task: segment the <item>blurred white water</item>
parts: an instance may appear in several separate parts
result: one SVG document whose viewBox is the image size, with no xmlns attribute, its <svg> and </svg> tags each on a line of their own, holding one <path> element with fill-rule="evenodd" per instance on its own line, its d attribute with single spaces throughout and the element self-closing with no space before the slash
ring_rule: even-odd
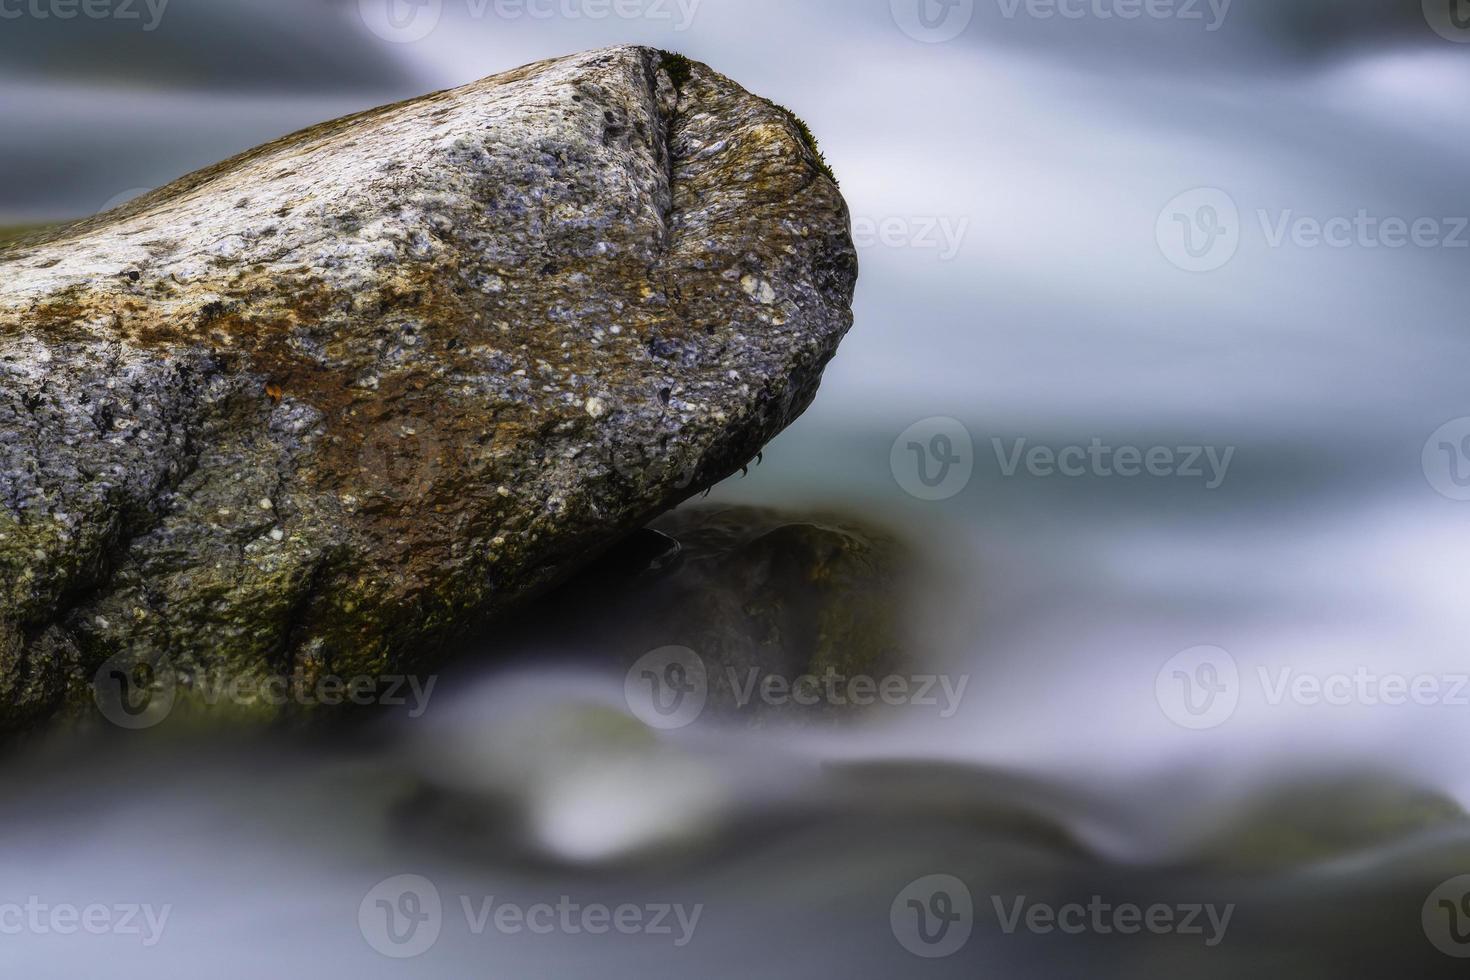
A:
<svg viewBox="0 0 1470 980">
<path fill-rule="evenodd" d="M 317 976 L 490 975 L 894 975 L 915 965 L 887 935 L 887 897 L 918 874 L 969 867 L 1052 888 L 1057 859 L 995 832 L 908 831 L 936 801 L 918 790 L 896 829 L 827 784 L 827 766 L 884 760 L 990 767 L 1037 781 L 1018 794 L 1100 854 L 1135 868 L 1188 849 L 1217 816 L 1264 787 L 1338 769 L 1391 774 L 1470 803 L 1463 758 L 1470 708 L 1449 695 L 1469 669 L 1462 566 L 1470 505 L 1437 493 L 1424 471 L 1424 445 L 1445 421 L 1469 415 L 1466 247 L 1273 247 L 1259 216 L 1454 218 L 1470 211 L 1462 180 L 1470 155 L 1463 108 L 1470 52 L 1415 24 L 1351 4 L 1308 45 L 1292 25 L 1323 15 L 1322 4 L 1241 5 L 1213 35 L 1180 24 L 1008 21 L 985 6 L 955 42 L 925 45 L 899 31 L 886 4 L 704 1 L 685 32 L 659 21 L 477 17 L 448 2 L 441 27 L 416 44 L 379 43 L 355 19 L 355 3 L 333 8 L 382 85 L 304 84 L 287 93 L 243 85 L 120 88 L 32 74 L 0 91 L 4 220 L 67 217 L 322 117 L 580 48 L 634 39 L 689 53 L 800 112 L 822 140 L 861 228 L 868 228 L 856 322 L 815 405 L 747 477 L 717 489 L 716 501 L 852 509 L 911 534 L 940 574 L 921 611 L 928 664 L 971 681 L 953 718 L 910 706 L 841 733 L 704 729 L 608 746 L 575 729 L 544 734 L 537 722 L 589 708 L 626 719 L 619 668 L 587 666 L 597 650 L 544 650 L 514 670 L 462 675 L 421 722 L 391 726 L 386 756 L 211 761 L 108 755 L 80 790 L 51 775 L 6 808 L 0 858 L 7 877 L 41 893 L 175 904 L 171 941 L 148 951 L 35 937 L 3 938 L 17 977 L 70 977 L 105 964 L 118 976 L 255 976 L 284 966 Z M 397 964 L 368 950 L 353 919 L 362 895 L 387 874 L 425 873 L 447 894 L 600 892 L 567 868 L 462 861 L 394 834 L 391 813 L 418 779 L 515 804 L 529 833 L 499 842 L 577 865 L 716 844 L 744 822 L 775 820 L 781 831 L 739 844 L 739 863 L 650 872 L 620 892 L 693 897 L 711 905 L 694 958 L 670 961 L 658 944 L 500 941 L 451 932 L 426 960 Z M 1420 910 L 1397 901 L 1396 877 L 1438 855 L 1419 839 L 1302 881 L 1272 882 L 1254 897 L 1260 949 L 1272 949 L 1271 920 L 1329 950 L 1358 900 L 1388 937 Z M 1183 478 L 1006 476 L 991 439 L 1046 445 L 1210 446 L 1235 451 L 1221 487 Z M 963 421 L 975 444 L 975 477 L 951 500 L 928 504 L 903 492 L 889 464 L 893 441 L 916 421 L 939 415 Z M 1251 958 L 1033 956 L 1031 948 L 991 946 L 935 975 L 1057 975 L 1239 974 Z M 1155 237 L 1161 211 L 1182 192 L 1221 189 L 1240 210 L 1240 250 L 1212 273 L 1178 269 Z M 1158 695 L 1158 675 L 1177 654 L 1203 645 L 1226 650 L 1239 670 L 1238 707 L 1213 729 L 1180 726 Z M 1271 698 L 1280 671 L 1438 680 L 1440 697 L 1415 705 Z M 1335 924 L 1314 919 L 1330 895 L 1350 910 Z M 272 5 L 272 31 L 292 31 L 292 13 Z M 848 823 L 830 817 L 834 798 L 850 806 Z M 1129 871 L 1115 887 L 1149 889 Z"/>
</svg>

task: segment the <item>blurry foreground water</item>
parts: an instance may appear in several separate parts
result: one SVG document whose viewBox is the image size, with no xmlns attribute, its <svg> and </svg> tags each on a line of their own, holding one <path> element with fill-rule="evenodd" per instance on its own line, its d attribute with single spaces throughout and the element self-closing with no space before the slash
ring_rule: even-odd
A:
<svg viewBox="0 0 1470 980">
<path fill-rule="evenodd" d="M 444 85 L 573 48 L 649 34 L 794 105 L 825 141 L 865 241 L 857 323 L 811 413 L 711 501 L 846 512 L 894 531 L 921 559 L 902 601 L 910 672 L 942 675 L 964 693 L 951 705 L 879 705 L 839 726 L 707 713 L 683 729 L 651 728 L 627 701 L 626 642 L 660 646 L 658 622 L 573 642 L 557 607 L 543 608 L 547 630 L 481 638 L 438 680 L 425 714 L 391 713 L 349 733 L 261 740 L 206 739 L 178 728 L 22 748 L 0 773 L 0 959 L 7 977 L 619 977 L 1461 976 L 1470 941 L 1470 778 L 1463 760 L 1470 724 L 1463 562 L 1470 539 L 1470 427 L 1437 429 L 1470 414 L 1464 233 L 1466 51 L 1401 18 L 1380 43 L 1306 45 L 1300 60 L 1231 30 L 1146 44 L 1124 24 L 985 22 L 951 45 L 922 45 L 899 33 L 882 4 L 847 18 L 824 6 L 710 3 L 692 31 L 675 38 L 641 25 L 458 25 L 394 55 Z M 126 98 L 31 81 L 0 93 L 11 126 L 9 221 L 64 217 L 322 116 L 383 100 L 360 89 L 276 102 L 258 90 Z M 1066 476 L 1026 465 L 1007 475 L 1018 444 L 1215 453 L 1215 476 Z M 11 930 L 5 906 L 31 895 L 50 903 L 169 906 L 161 935 Z M 1440 221 L 1432 245 L 1330 247 L 1273 240 L 1279 221 L 1355 216 Z M 494 907 L 666 908 L 669 931 L 497 928 Z M 1206 244 L 1221 192 L 1238 213 L 1239 248 L 1216 267 Z M 1128 906 L 1162 906 L 1174 925 L 1123 933 Z M 1047 926 L 1046 911 L 1083 907 L 1079 935 Z M 926 489 L 948 458 L 971 478 Z M 97 146 L 121 148 L 109 168 L 85 168 Z M 58 153 L 77 179 L 55 180 Z"/>
<path fill-rule="evenodd" d="M 1362 568 L 1291 572 L 1292 551 L 1326 548 L 1290 500 L 1313 491 L 1247 468 L 1214 513 L 1182 528 L 1193 491 L 1140 496 L 1099 486 L 1018 489 L 978 476 L 976 503 L 903 526 L 922 562 L 892 600 L 906 605 L 905 642 L 918 656 L 905 676 L 936 672 L 965 685 L 957 702 L 876 706 L 838 721 L 708 710 L 686 727 L 667 727 L 626 689 L 629 651 L 655 646 L 659 623 L 619 622 L 589 634 L 568 625 L 599 591 L 652 589 L 595 575 L 506 632 L 484 637 L 439 679 L 429 698 L 344 732 L 255 739 L 203 738 L 181 726 L 31 747 L 5 767 L 5 879 L 52 903 L 142 904 L 170 911 L 157 935 L 6 935 L 7 964 L 26 977 L 192 975 L 364 977 L 436 976 L 1222 976 L 1458 975 L 1459 963 L 1436 948 L 1461 949 L 1459 892 L 1440 886 L 1470 868 L 1470 831 L 1454 756 L 1458 710 L 1273 705 L 1252 678 L 1258 665 L 1318 663 L 1305 643 L 1352 610 L 1356 653 L 1408 616 L 1407 596 Z M 832 457 L 885 459 L 870 483 L 853 473 L 837 496 L 852 510 L 893 493 L 885 455 L 858 436 L 786 437 L 749 479 L 719 495 L 801 502 Z M 1235 650 L 1242 679 L 1236 711 L 1206 729 L 1156 681 L 1173 654 L 1202 642 Z M 581 915 L 585 909 L 630 910 L 630 933 L 589 934 Z M 1079 934 L 1010 921 L 1036 908 L 1060 910 Z M 569 909 L 542 933 L 496 910 Z M 962 945 L 934 944 L 945 914 Z M 1140 928 L 1149 908 L 1173 927 Z"/>
</svg>

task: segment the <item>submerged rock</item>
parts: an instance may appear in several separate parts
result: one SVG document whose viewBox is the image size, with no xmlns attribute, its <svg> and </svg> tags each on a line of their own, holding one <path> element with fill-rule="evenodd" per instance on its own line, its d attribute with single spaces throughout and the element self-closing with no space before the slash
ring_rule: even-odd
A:
<svg viewBox="0 0 1470 980">
<path fill-rule="evenodd" d="M 0 251 L 0 728 L 17 727 L 90 698 L 90 680 L 103 663 L 164 665 L 187 692 L 200 676 L 379 677 L 424 666 L 469 623 L 503 613 L 575 571 L 608 544 L 738 469 L 810 404 L 825 366 L 850 325 L 856 265 L 845 204 L 798 120 L 706 67 L 642 47 L 618 47 L 532 65 L 470 85 L 332 122 L 261 147 L 101 216 Z"/>
<path fill-rule="evenodd" d="M 710 709 L 752 721 L 776 715 L 840 718 L 854 714 L 860 703 L 879 704 L 877 692 L 850 691 L 855 680 L 872 688 L 910 663 L 904 619 L 911 611 L 908 592 L 914 586 L 912 554 L 890 533 L 850 518 L 828 515 L 793 515 L 750 507 L 680 509 L 653 525 L 681 545 L 677 570 L 650 585 L 636 599 L 644 649 L 681 645 L 699 656 L 707 670 Z"/>
<path fill-rule="evenodd" d="M 680 508 L 624 540 L 566 585 L 525 610 L 509 631 L 504 623 L 469 646 L 515 660 L 548 648 L 583 651 L 641 674 L 649 652 L 667 652 L 682 673 L 700 676 L 700 715 L 759 726 L 767 721 L 840 722 L 868 717 L 866 709 L 915 700 L 953 701 L 955 678 L 937 679 L 937 665 L 917 657 L 913 621 L 924 569 L 913 547 L 894 533 L 853 516 L 714 504 Z"/>
<path fill-rule="evenodd" d="M 1356 856 L 1372 850 L 1412 841 L 1416 836 L 1448 831 L 1461 833 L 1470 828 L 1470 817 L 1454 799 L 1393 777 L 1365 775 L 1338 775 L 1302 780 L 1249 801 L 1228 822 L 1224 828 L 1181 863 L 1220 871 L 1250 874 L 1269 874 Z"/>
</svg>

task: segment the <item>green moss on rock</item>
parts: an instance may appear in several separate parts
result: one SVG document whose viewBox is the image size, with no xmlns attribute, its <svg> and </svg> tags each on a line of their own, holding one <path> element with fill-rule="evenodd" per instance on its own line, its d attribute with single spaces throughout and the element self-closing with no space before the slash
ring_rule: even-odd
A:
<svg viewBox="0 0 1470 980">
<path fill-rule="evenodd" d="M 819 142 L 807 122 L 790 109 L 773 103 L 789 120 L 797 129 L 805 145 L 815 158 L 819 169 L 835 184 L 840 185 L 838 178 L 821 148 Z"/>
<path fill-rule="evenodd" d="M 1470 819 L 1459 804 L 1441 794 L 1402 783 L 1396 779 L 1355 776 L 1313 779 L 1270 793 L 1246 805 L 1215 838 L 1200 849 L 1197 862 L 1212 869 L 1240 873 L 1273 873 L 1353 854 L 1407 838 L 1415 834 L 1453 826 L 1470 827 Z"/>
<path fill-rule="evenodd" d="M 684 55 L 667 51 L 660 51 L 663 59 L 661 67 L 668 75 L 675 89 L 681 91 L 692 78 L 694 71 L 694 62 Z"/>
</svg>

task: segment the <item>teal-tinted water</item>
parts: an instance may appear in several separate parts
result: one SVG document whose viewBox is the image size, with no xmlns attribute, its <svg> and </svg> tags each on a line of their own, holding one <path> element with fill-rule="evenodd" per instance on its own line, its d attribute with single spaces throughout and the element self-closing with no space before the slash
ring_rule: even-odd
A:
<svg viewBox="0 0 1470 980">
<path fill-rule="evenodd" d="M 985 7 L 952 43 L 916 41 L 882 5 L 705 3 L 685 31 L 647 20 L 485 19 L 448 3 L 445 24 L 421 43 L 373 46 L 385 92 L 452 83 L 558 52 L 631 38 L 689 51 L 808 117 L 843 179 L 864 261 L 855 326 L 816 404 L 747 477 L 716 489 L 714 502 L 845 510 L 898 531 L 923 558 L 906 606 L 915 670 L 965 684 L 954 703 L 882 705 L 841 730 L 719 723 L 651 730 L 629 705 L 615 637 L 570 647 L 520 636 L 514 649 L 467 649 L 418 718 L 396 715 L 347 740 L 214 744 L 160 730 L 9 763 L 0 815 L 0 951 L 16 976 L 560 976 L 1458 976 L 1470 936 L 1464 764 L 1470 709 L 1463 588 L 1470 447 L 1465 379 L 1464 117 L 1465 51 L 1408 18 L 1282 2 L 1280 17 L 1239 6 L 1214 33 L 1184 21 L 1010 18 Z M 121 97 L 52 73 L 2 91 L 5 221 L 70 216 L 321 116 L 380 101 L 376 86 L 307 83 L 287 97 L 232 80 L 159 91 L 156 78 Z M 157 935 L 27 927 L 12 935 L 5 904 L 170 908 Z M 497 925 L 495 908 L 642 909 L 635 930 Z M 427 892 L 382 884 L 404 874 L 428 879 L 441 903 L 436 941 L 409 959 L 424 914 Z M 1129 933 L 1129 907 L 1159 908 L 1157 926 Z M 665 906 L 669 934 L 648 923 Z"/>
</svg>

